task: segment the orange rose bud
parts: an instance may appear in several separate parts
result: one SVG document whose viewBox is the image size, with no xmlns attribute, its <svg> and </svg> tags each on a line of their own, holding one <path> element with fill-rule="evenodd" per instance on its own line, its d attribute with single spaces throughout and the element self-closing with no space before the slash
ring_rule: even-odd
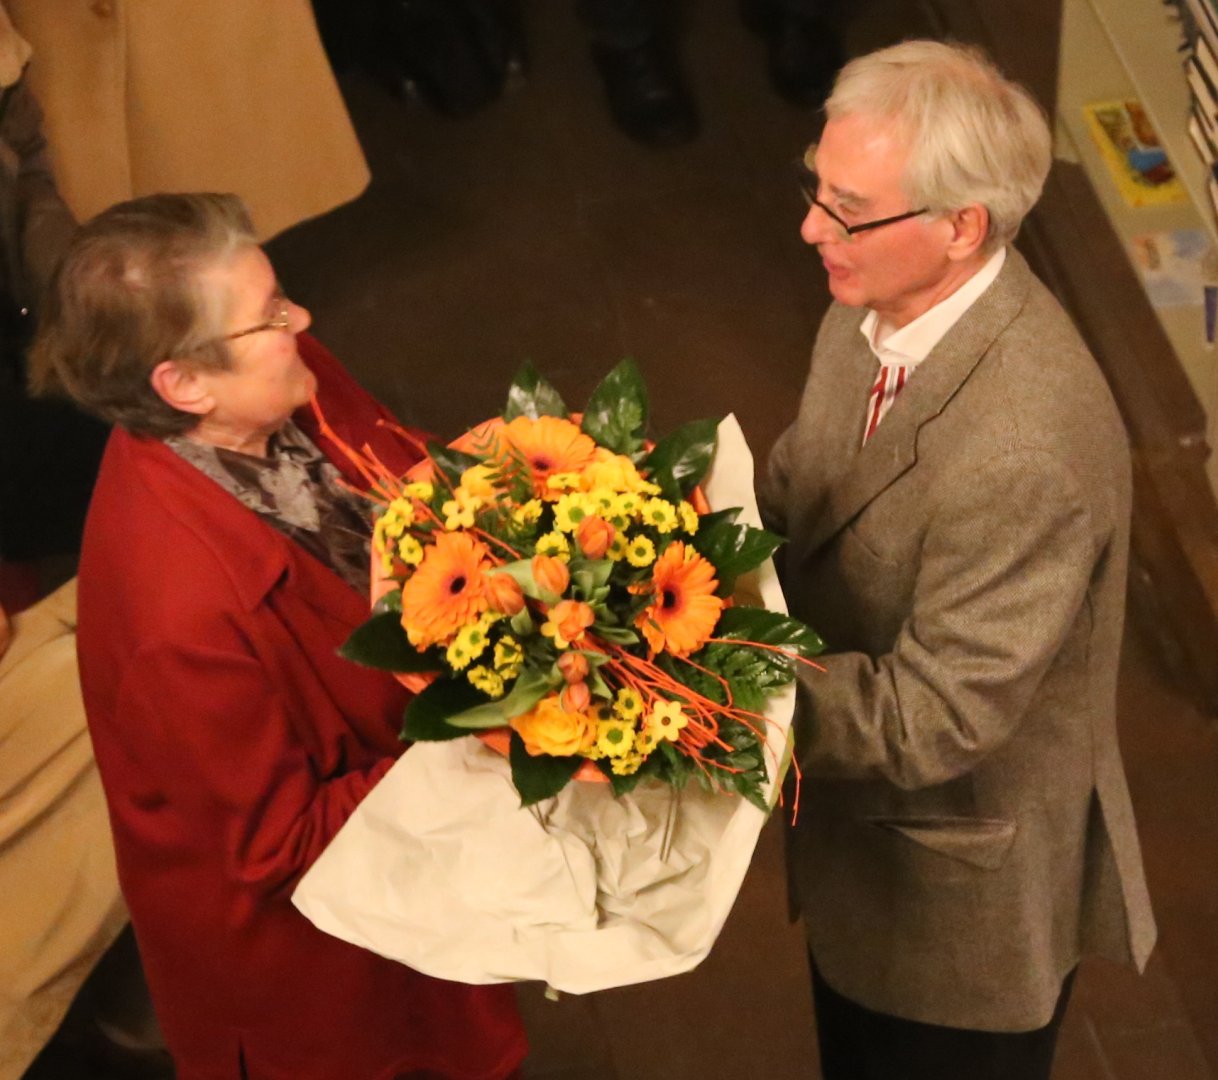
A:
<svg viewBox="0 0 1218 1080">
<path fill-rule="evenodd" d="M 563 688 L 560 694 L 560 703 L 563 710 L 569 713 L 583 712 L 590 703 L 590 692 L 585 682 L 577 681 Z"/>
<path fill-rule="evenodd" d="M 587 659 L 581 652 L 571 651 L 562 654 L 557 661 L 557 665 L 567 684 L 572 685 L 582 681 L 587 675 L 589 671 L 589 664 Z"/>
<path fill-rule="evenodd" d="M 550 609 L 549 617 L 563 639 L 569 642 L 577 642 L 582 636 L 585 630 L 594 624 L 595 618 L 594 610 L 586 603 L 580 601 L 564 600 L 556 604 Z"/>
<path fill-rule="evenodd" d="M 496 573 L 488 577 L 486 584 L 488 598 L 493 609 L 509 617 L 518 613 L 524 607 L 524 595 L 520 586 L 512 576 L 506 573 Z"/>
<path fill-rule="evenodd" d="M 569 571 L 565 563 L 553 556 L 541 555 L 534 555 L 531 565 L 534 580 L 540 589 L 561 596 L 567 588 L 570 578 Z"/>
<path fill-rule="evenodd" d="M 590 559 L 601 559 L 615 538 L 615 528 L 599 516 L 589 516 L 582 520 L 576 530 L 576 537 L 582 553 Z"/>
</svg>

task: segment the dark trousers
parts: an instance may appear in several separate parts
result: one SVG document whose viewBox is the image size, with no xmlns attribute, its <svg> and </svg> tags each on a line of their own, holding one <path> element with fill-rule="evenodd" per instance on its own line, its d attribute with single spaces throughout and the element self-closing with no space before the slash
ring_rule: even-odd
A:
<svg viewBox="0 0 1218 1080">
<path fill-rule="evenodd" d="M 952 1028 L 902 1019 L 867 1009 L 831 989 L 812 962 L 812 980 L 823 1080 L 1004 1080 L 1049 1080 L 1058 1032 L 1071 993 L 1075 972 L 1066 975 L 1053 1017 L 1045 1027 L 1030 1032 L 998 1033 Z"/>
<path fill-rule="evenodd" d="M 576 0 L 576 10 L 594 43 L 614 48 L 635 48 L 649 41 L 662 26 L 662 20 L 673 5 L 670 0 Z M 763 4 L 771 8 L 809 17 L 824 13 L 829 0 L 762 0 Z"/>
</svg>

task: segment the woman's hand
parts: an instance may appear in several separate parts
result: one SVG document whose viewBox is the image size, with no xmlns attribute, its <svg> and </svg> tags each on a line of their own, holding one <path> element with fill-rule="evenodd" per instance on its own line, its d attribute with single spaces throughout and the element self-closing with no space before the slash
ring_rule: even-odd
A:
<svg viewBox="0 0 1218 1080">
<path fill-rule="evenodd" d="M 11 624 L 6 612 L 2 606 L 0 606 L 0 658 L 2 658 L 7 650 L 11 641 L 12 635 Z"/>
</svg>

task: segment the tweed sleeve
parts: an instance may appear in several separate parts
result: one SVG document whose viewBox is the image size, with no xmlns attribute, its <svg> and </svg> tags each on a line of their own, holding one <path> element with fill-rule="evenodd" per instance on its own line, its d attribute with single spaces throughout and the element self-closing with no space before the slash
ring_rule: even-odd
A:
<svg viewBox="0 0 1218 1080">
<path fill-rule="evenodd" d="M 932 512 L 922 548 L 911 610 L 889 652 L 876 658 L 855 651 L 822 657 L 827 673 L 801 674 L 802 715 L 797 726 L 797 755 L 809 775 L 848 779 L 881 778 L 908 790 L 942 783 L 969 771 L 1013 735 L 1049 667 L 1069 650 L 1086 651 L 1089 634 L 1088 582 L 1103 551 L 1088 504 L 1070 471 L 1046 453 L 1022 450 L 996 459 L 957 479 L 950 492 Z"/>
</svg>

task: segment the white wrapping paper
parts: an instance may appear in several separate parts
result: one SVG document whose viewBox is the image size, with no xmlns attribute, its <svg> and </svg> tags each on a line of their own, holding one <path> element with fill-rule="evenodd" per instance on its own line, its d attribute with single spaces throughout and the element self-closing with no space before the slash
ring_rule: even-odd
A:
<svg viewBox="0 0 1218 1080">
<path fill-rule="evenodd" d="M 656 782 L 642 781 L 632 794 L 614 800 L 608 783 L 576 782 L 532 810 L 521 808 L 506 759 L 473 738 L 413 745 L 364 800 L 296 888 L 292 901 L 319 929 L 435 977 L 474 984 L 536 979 L 564 992 L 585 993 L 690 971 L 708 954 L 734 903 L 766 816 L 740 797 L 707 793 L 693 783 L 680 793 Z M 753 489 L 752 458 L 736 418 L 729 416 L 720 424 L 717 456 L 703 489 L 713 508 L 744 507 L 739 521 L 760 525 Z M 785 761 L 795 691 L 790 687 L 769 700 L 768 765 L 771 777 Z M 744 583 L 772 610 L 787 610 L 771 562 Z"/>
</svg>

